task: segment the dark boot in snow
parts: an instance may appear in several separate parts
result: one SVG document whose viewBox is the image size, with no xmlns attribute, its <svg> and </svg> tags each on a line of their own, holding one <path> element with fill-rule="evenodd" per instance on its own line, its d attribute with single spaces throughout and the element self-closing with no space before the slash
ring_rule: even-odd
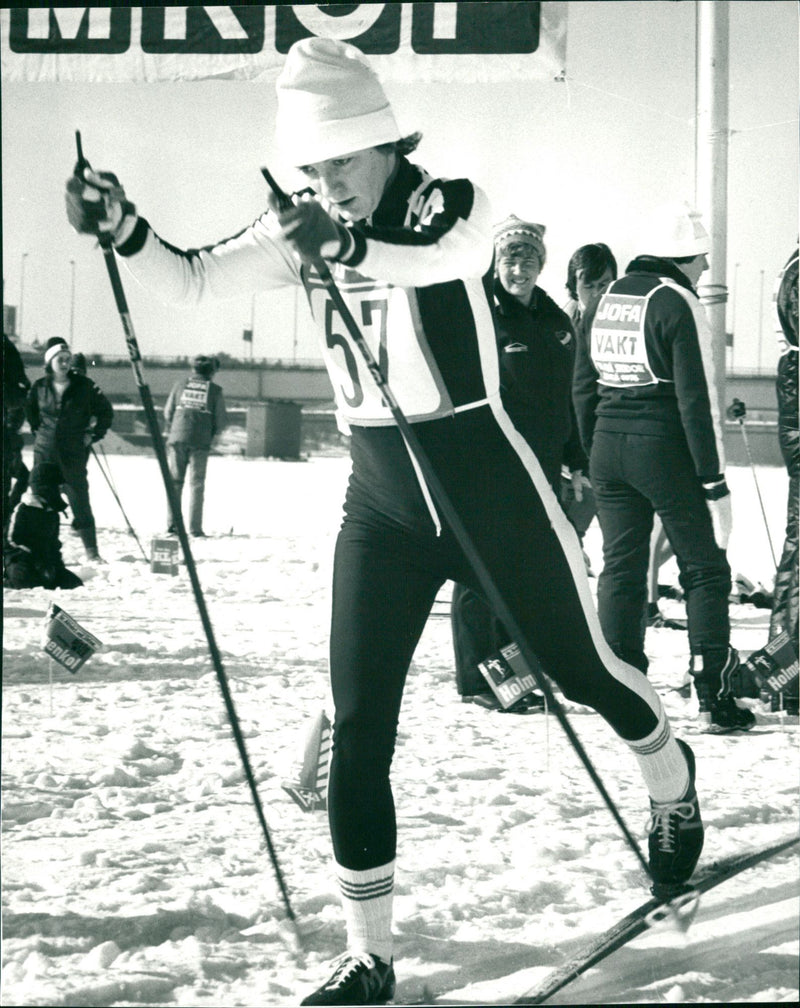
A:
<svg viewBox="0 0 800 1008">
<path fill-rule="evenodd" d="M 729 647 L 727 651 L 715 650 L 706 652 L 702 655 L 693 655 L 691 671 L 699 704 L 698 719 L 708 733 L 719 734 L 749 730 L 755 723 L 755 717 L 751 711 L 737 706 L 733 694 L 733 685 L 736 680 L 739 661 L 737 650 Z"/>
</svg>

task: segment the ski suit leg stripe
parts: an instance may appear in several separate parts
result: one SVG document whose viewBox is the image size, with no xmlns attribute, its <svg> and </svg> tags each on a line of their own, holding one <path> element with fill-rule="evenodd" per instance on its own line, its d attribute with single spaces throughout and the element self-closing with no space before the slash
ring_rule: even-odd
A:
<svg viewBox="0 0 800 1008">
<path fill-rule="evenodd" d="M 495 419 L 527 471 L 557 536 L 569 565 L 595 649 L 609 675 L 626 688 L 637 694 L 651 709 L 659 725 L 664 719 L 663 708 L 659 697 L 645 676 L 637 669 L 617 657 L 604 638 L 591 593 L 582 550 L 578 537 L 560 505 L 533 451 L 514 425 L 498 397 L 490 402 Z M 536 641 L 531 641 L 532 646 L 536 651 Z"/>
</svg>

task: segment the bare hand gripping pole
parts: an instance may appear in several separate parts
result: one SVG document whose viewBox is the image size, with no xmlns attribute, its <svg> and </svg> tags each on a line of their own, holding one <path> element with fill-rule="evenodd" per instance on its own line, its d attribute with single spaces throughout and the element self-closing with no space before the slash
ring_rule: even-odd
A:
<svg viewBox="0 0 800 1008">
<path fill-rule="evenodd" d="M 649 866 L 636 840 L 631 834 L 613 800 L 610 796 L 545 677 L 540 674 L 538 660 L 502 596 L 436 473 L 382 373 L 380 367 L 341 294 L 324 259 L 319 257 L 312 263 L 372 375 L 413 457 L 424 477 L 436 502 L 480 583 L 490 605 L 517 644 L 529 669 L 610 812 L 648 877 L 652 878 Z M 261 168 L 262 175 L 272 190 L 281 209 L 292 207 L 291 198 L 281 189 L 267 168 Z"/>
<path fill-rule="evenodd" d="M 211 659 L 223 697 L 228 717 L 267 847 L 284 906 L 298 942 L 302 941 L 266 820 L 244 738 L 203 595 L 181 511 L 181 503 L 168 467 L 166 452 L 150 390 L 144 379 L 141 357 L 112 244 L 111 234 L 100 231 L 98 236 L 119 315 L 121 319 L 130 358 L 152 440 L 196 603 L 207 641 Z M 80 133 L 76 131 L 78 162 L 76 171 L 80 172 L 89 165 L 82 152 Z"/>
</svg>

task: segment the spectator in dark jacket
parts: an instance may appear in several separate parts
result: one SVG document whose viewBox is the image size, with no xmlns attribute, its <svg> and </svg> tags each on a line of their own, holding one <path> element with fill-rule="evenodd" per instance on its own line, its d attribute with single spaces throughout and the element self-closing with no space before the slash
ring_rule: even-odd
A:
<svg viewBox="0 0 800 1008">
<path fill-rule="evenodd" d="M 561 499 L 562 465 L 570 475 L 569 482 L 577 498 L 581 498 L 587 459 L 582 450 L 574 417 L 571 394 L 575 347 L 574 331 L 570 319 L 536 282 L 546 262 L 545 226 L 511 216 L 495 227 L 494 313 L 498 348 L 502 400 L 515 426 L 533 450 L 548 482 Z M 456 583 L 453 593 L 451 619 L 455 655 L 457 689 L 462 698 L 495 709 L 498 705 L 476 665 L 510 642 L 510 638 L 480 595 Z M 511 709 L 521 713 L 531 707 L 530 697 Z"/>
<path fill-rule="evenodd" d="M 180 500 L 188 468 L 190 489 L 189 510 L 189 531 L 195 537 L 204 537 L 203 523 L 204 489 L 209 455 L 213 440 L 226 426 L 226 412 L 222 388 L 211 380 L 219 367 L 217 359 L 201 355 L 195 357 L 192 374 L 175 382 L 165 405 L 164 416 L 167 433 L 167 452 L 170 471 Z M 176 532 L 174 519 L 168 506 L 168 532 Z"/>
<path fill-rule="evenodd" d="M 64 565 L 59 538 L 59 514 L 68 506 L 60 495 L 61 471 L 55 463 L 44 462 L 35 465 L 31 473 L 29 489 L 16 509 L 11 519 L 7 544 L 4 553 L 4 585 L 13 588 L 73 589 L 82 586 L 82 580 Z"/>
<path fill-rule="evenodd" d="M 3 338 L 3 487 L 3 530 L 5 538 L 11 514 L 27 486 L 28 472 L 22 458 L 23 439 L 20 431 L 25 419 L 25 404 L 30 385 L 19 351 L 5 332 Z"/>
<path fill-rule="evenodd" d="M 702 723 L 708 731 L 719 733 L 751 728 L 755 717 L 734 703 L 730 681 L 738 665 L 738 654 L 731 646 L 728 601 L 732 578 L 725 552 L 731 525 L 731 503 L 724 470 L 725 462 L 709 327 L 694 287 L 707 266 L 710 239 L 697 213 L 687 205 L 662 207 L 654 216 L 641 242 L 648 253 L 637 257 L 603 295 L 594 315 L 589 342 L 579 344 L 574 390 L 577 417 L 585 449 L 590 453 L 590 473 L 603 539 L 603 570 L 598 581 L 598 610 L 604 635 L 613 651 L 646 674 L 648 662 L 644 647 L 648 565 L 654 514 L 658 513 L 677 561 L 686 604 L 692 674 Z"/>
<path fill-rule="evenodd" d="M 31 388 L 26 405 L 27 418 L 34 436 L 34 465 L 44 462 L 52 462 L 59 466 L 63 485 L 73 516 L 72 527 L 81 538 L 89 560 L 99 561 L 95 521 L 90 502 L 87 469 L 90 446 L 104 438 L 113 421 L 113 409 L 109 401 L 92 380 L 72 369 L 72 354 L 65 340 L 59 337 L 48 339 L 44 356 L 45 376 L 37 380 Z"/>
<path fill-rule="evenodd" d="M 582 245 L 573 254 L 568 262 L 566 287 L 570 297 L 563 307 L 572 324 L 577 340 L 588 341 L 592 318 L 602 295 L 618 274 L 617 262 L 609 246 L 599 242 Z M 576 495 L 572 480 L 562 479 L 562 503 L 571 522 L 582 539 L 596 514 L 596 508 L 590 482 L 584 472 L 582 494 Z"/>
</svg>

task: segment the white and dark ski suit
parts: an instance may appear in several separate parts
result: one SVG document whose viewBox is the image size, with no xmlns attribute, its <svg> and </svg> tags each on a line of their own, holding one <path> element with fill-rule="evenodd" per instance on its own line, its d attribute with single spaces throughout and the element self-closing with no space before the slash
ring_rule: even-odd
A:
<svg viewBox="0 0 800 1008">
<path fill-rule="evenodd" d="M 397 169 L 371 219 L 352 226 L 356 246 L 347 263 L 332 263 L 332 274 L 444 488 L 520 627 L 534 641 L 543 665 L 569 698 L 595 708 L 620 736 L 644 753 L 657 750 L 671 732 L 660 702 L 646 678 L 614 655 L 603 639 L 591 596 L 580 545 L 533 453 L 504 411 L 499 394 L 497 349 L 491 311 L 492 220 L 487 197 L 468 180 L 437 181 L 401 157 Z M 395 857 L 396 830 L 390 770 L 405 678 L 436 594 L 447 578 L 477 588 L 476 578 L 414 464 L 392 416 L 318 275 L 294 256 L 268 212 L 236 236 L 200 251 L 181 251 L 161 240 L 141 217 L 129 238 L 117 248 L 138 280 L 165 300 L 188 303 L 302 283 L 320 332 L 320 344 L 341 413 L 351 428 L 352 469 L 334 561 L 330 666 L 335 709 L 333 750 L 328 799 L 335 858 L 339 864 L 358 871 L 386 864 Z"/>
</svg>

